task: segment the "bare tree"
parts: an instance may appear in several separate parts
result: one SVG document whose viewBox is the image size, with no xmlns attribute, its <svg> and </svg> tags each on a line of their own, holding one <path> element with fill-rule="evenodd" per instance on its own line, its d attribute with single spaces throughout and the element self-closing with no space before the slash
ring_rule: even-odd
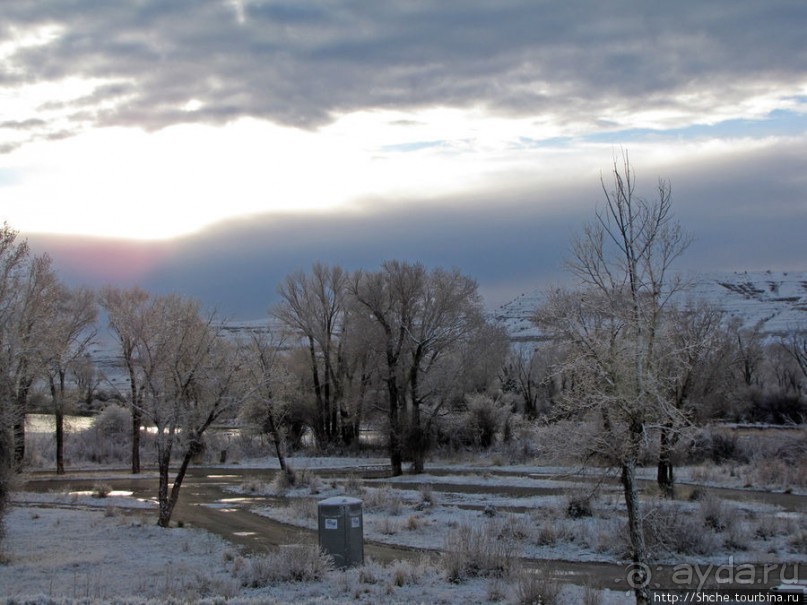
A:
<svg viewBox="0 0 807 605">
<path fill-rule="evenodd" d="M 387 387 L 388 418 L 389 426 L 388 445 L 393 476 L 402 475 L 403 455 L 401 437 L 401 410 L 404 393 L 403 357 L 411 328 L 419 291 L 422 287 L 425 271 L 422 265 L 412 265 L 395 261 L 386 261 L 379 272 L 355 272 L 349 286 L 350 294 L 380 332 L 379 340 L 384 361 L 381 376 Z"/>
<path fill-rule="evenodd" d="M 701 399 L 707 394 L 715 380 L 712 373 L 716 366 L 712 359 L 720 353 L 721 337 L 724 331 L 724 315 L 722 311 L 704 302 L 696 302 L 680 308 L 674 307 L 667 309 L 660 332 L 660 344 L 656 355 L 659 380 L 669 402 L 684 417 L 694 416 L 693 400 Z M 672 497 L 674 493 L 674 468 L 672 452 L 680 436 L 673 418 L 669 418 L 659 426 L 659 455 L 657 469 L 657 483 L 662 494 Z"/>
<path fill-rule="evenodd" d="M 807 378 L 807 337 L 804 333 L 800 333 L 793 331 L 789 336 L 780 340 L 780 347 L 794 360 L 801 372 L 803 378 Z M 801 384 L 794 384 L 796 378 L 790 378 L 789 381 L 793 388 L 797 393 L 801 394 Z"/>
<path fill-rule="evenodd" d="M 49 337 L 51 324 L 54 316 L 54 302 L 58 296 L 59 283 L 50 259 L 46 254 L 27 259 L 24 275 L 19 279 L 14 311 L 11 318 L 8 345 L 8 378 L 14 411 L 13 433 L 14 437 L 15 463 L 19 470 L 22 466 L 25 455 L 25 420 L 31 391 L 37 379 L 45 377 L 42 350 Z"/>
<path fill-rule="evenodd" d="M 555 343 L 543 342 L 538 344 L 534 343 L 513 343 L 501 370 L 501 380 L 505 390 L 517 395 L 520 400 L 523 413 L 526 418 L 533 420 L 549 412 L 557 395 L 557 380 L 553 368 L 562 353 Z"/>
<path fill-rule="evenodd" d="M 293 483 L 293 473 L 286 463 L 283 428 L 284 418 L 287 408 L 286 392 L 288 388 L 289 374 L 281 357 L 282 341 L 275 340 L 269 331 L 250 331 L 242 346 L 243 352 L 242 371 L 245 394 L 242 415 L 247 421 L 259 426 L 262 433 L 268 435 L 272 440 L 279 465 L 282 470 Z"/>
<path fill-rule="evenodd" d="M 357 315 L 369 320 L 377 336 L 376 340 L 382 361 L 379 373 L 387 387 L 390 459 L 394 474 L 401 474 L 404 451 L 412 458 L 414 472 L 422 472 L 428 448 L 431 422 L 448 399 L 448 394 L 455 392 L 462 372 L 442 372 L 443 366 L 457 367 L 453 362 L 461 346 L 487 326 L 482 317 L 477 283 L 457 270 L 448 271 L 441 269 L 428 270 L 421 264 L 387 260 L 377 272 L 359 272 L 354 275 L 349 287 L 350 294 L 357 306 Z"/>
<path fill-rule="evenodd" d="M 190 461 L 204 450 L 203 435 L 217 419 L 233 411 L 237 404 L 237 380 L 239 360 L 233 344 L 222 337 L 213 316 L 203 317 L 198 302 L 173 295 L 155 297 L 143 302 L 141 295 L 123 296 L 135 311 L 116 316 L 114 329 L 119 336 L 125 359 L 129 360 L 134 384 L 131 404 L 143 418 L 154 424 L 159 480 L 158 494 L 159 512 L 158 525 L 168 527 Z M 174 457 L 180 461 L 173 483 L 168 478 Z M 111 300 L 119 302 L 115 292 L 107 292 L 104 297 L 106 309 Z"/>
<path fill-rule="evenodd" d="M 16 386 L 14 381 L 16 329 L 16 316 L 19 300 L 20 286 L 29 255 L 27 243 L 18 241 L 18 232 L 12 229 L 5 222 L 0 229 L 0 543 L 4 535 L 4 516 L 11 488 L 12 470 L 19 467 L 22 457 L 17 450 L 13 430 L 18 423 L 17 419 L 20 412 L 16 405 Z"/>
<path fill-rule="evenodd" d="M 272 314 L 304 341 L 308 351 L 313 391 L 316 402 L 316 413 L 312 427 L 319 447 L 336 442 L 339 437 L 339 426 L 344 394 L 343 367 L 340 363 L 342 336 L 346 329 L 345 289 L 347 282 L 347 275 L 340 266 L 327 266 L 316 262 L 309 275 L 299 270 L 287 276 L 278 289 L 282 302 L 272 310 Z"/>
<path fill-rule="evenodd" d="M 637 605 L 650 601 L 645 574 L 647 557 L 642 526 L 636 471 L 642 444 L 649 428 L 679 423 L 684 419 L 668 398 L 659 375 L 656 354 L 663 314 L 673 294 L 681 288 L 682 282 L 670 273 L 673 261 L 685 250 L 690 240 L 672 216 L 671 189 L 667 181 L 659 181 L 656 200 L 648 201 L 636 195 L 633 169 L 625 152 L 621 163 L 614 161 L 611 186 L 602 181 L 605 203 L 596 213 L 595 219 L 572 244 L 573 255 L 567 266 L 584 287 L 580 292 L 555 292 L 535 317 L 539 324 L 552 335 L 573 345 L 577 354 L 570 357 L 570 369 L 575 375 L 575 389 L 567 393 L 564 404 L 581 412 L 596 413 L 600 419 L 599 447 L 620 469 L 628 519 L 628 533 L 636 572 L 635 595 Z"/>
<path fill-rule="evenodd" d="M 739 321 L 735 321 L 729 327 L 730 331 L 734 337 L 736 342 L 737 361 L 743 383 L 748 387 L 757 386 L 764 387 L 764 379 L 762 372 L 765 356 L 764 347 L 760 324 L 750 327 L 743 326 Z"/>
<path fill-rule="evenodd" d="M 97 315 L 94 293 L 86 288 L 70 290 L 57 281 L 51 292 L 51 320 L 48 324 L 45 332 L 40 335 L 40 356 L 48 384 L 55 417 L 56 461 L 57 474 L 64 474 L 64 421 L 66 408 L 68 372 L 74 372 L 83 358 L 95 336 L 95 326 Z"/>
<path fill-rule="evenodd" d="M 140 473 L 141 466 L 140 457 L 140 441 L 142 421 L 142 399 L 146 385 L 141 366 L 136 357 L 136 343 L 139 336 L 145 329 L 145 314 L 149 299 L 148 293 L 137 287 L 126 290 L 109 286 L 103 289 L 100 294 L 100 304 L 106 313 L 110 329 L 117 340 L 121 355 L 121 361 L 126 371 L 129 385 L 128 400 L 132 416 L 131 431 L 131 473 L 136 474 Z"/>
<path fill-rule="evenodd" d="M 457 270 L 447 271 L 437 268 L 427 273 L 422 283 L 422 291 L 413 290 L 416 299 L 410 325 L 407 329 L 408 343 L 407 399 L 411 409 L 408 419 L 407 447 L 412 457 L 413 472 L 420 473 L 424 470 L 425 457 L 429 447 L 430 424 L 445 400 L 437 394 L 439 381 L 426 381 L 448 354 L 483 325 L 480 299 L 477 283 Z M 423 410 L 431 402 L 428 418 L 424 418 Z"/>
<path fill-rule="evenodd" d="M 19 336 L 19 319 L 25 280 L 30 258 L 30 252 L 26 241 L 18 241 L 18 233 L 5 222 L 0 230 L 0 346 L 0 410 L 0 430 L 5 434 L 0 439 L 3 445 L 11 450 L 5 457 L 19 470 L 25 453 L 24 434 L 24 419 L 26 400 L 21 398 L 21 394 L 26 394 L 19 383 L 21 343 Z"/>
</svg>

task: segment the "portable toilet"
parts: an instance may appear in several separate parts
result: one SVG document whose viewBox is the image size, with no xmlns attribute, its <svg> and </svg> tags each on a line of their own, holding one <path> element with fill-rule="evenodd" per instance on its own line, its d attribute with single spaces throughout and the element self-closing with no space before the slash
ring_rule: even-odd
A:
<svg viewBox="0 0 807 605">
<path fill-rule="evenodd" d="M 318 525 L 319 545 L 322 550 L 333 557 L 335 565 L 340 568 L 345 568 L 355 565 L 361 565 L 364 561 L 362 501 L 355 498 L 338 496 L 329 498 L 318 502 Z"/>
</svg>

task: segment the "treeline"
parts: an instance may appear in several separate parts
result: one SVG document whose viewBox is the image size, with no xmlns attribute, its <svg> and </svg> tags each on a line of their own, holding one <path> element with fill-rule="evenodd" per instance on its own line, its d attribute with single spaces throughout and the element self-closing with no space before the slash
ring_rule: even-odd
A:
<svg viewBox="0 0 807 605">
<path fill-rule="evenodd" d="M 596 293 L 589 289 L 552 293 L 534 318 L 548 338 L 537 343 L 511 343 L 504 329 L 485 316 L 476 281 L 456 270 L 429 269 L 418 263 L 388 261 L 375 270 L 347 271 L 341 267 L 321 264 L 289 274 L 278 287 L 279 298 L 265 327 L 234 335 L 196 301 L 177 295 L 155 296 L 138 288 L 104 288 L 98 292 L 64 286 L 47 255 L 34 256 L 15 231 L 5 224 L 0 235 L 0 394 L 4 466 L 20 469 L 25 462 L 25 415 L 35 408 L 52 412 L 56 422 L 56 471 L 64 472 L 64 415 L 77 409 L 98 409 L 98 400 L 119 402 L 131 412 L 131 471 L 140 472 L 141 428 L 145 423 L 155 428 L 155 447 L 160 477 L 160 522 L 167 525 L 189 463 L 204 447 L 204 434 L 214 422 L 230 421 L 267 436 L 284 471 L 286 449 L 300 447 L 307 435 L 321 452 L 356 450 L 365 431 L 381 437 L 395 475 L 410 461 L 412 472 L 423 472 L 428 452 L 436 446 L 487 448 L 498 439 L 508 439 L 515 419 L 543 423 L 584 416 L 591 380 L 608 381 L 608 376 L 591 376 L 583 363 L 589 354 L 618 356 L 606 340 L 596 352 L 581 335 L 610 335 L 612 347 L 620 333 L 614 299 L 598 306 Z M 674 442 L 683 424 L 702 424 L 717 420 L 740 422 L 801 423 L 805 414 L 803 387 L 807 373 L 807 344 L 798 333 L 773 341 L 701 302 L 679 307 L 664 305 L 654 323 L 653 376 L 675 416 L 675 431 L 666 436 Z M 108 328 L 117 340 L 117 359 L 126 379 L 120 392 L 93 363 L 89 350 L 98 330 Z M 179 464 L 174 482 L 168 482 L 171 463 Z M 98 324 L 101 309 L 108 326 Z M 630 308 L 628 299 L 616 303 Z"/>
<path fill-rule="evenodd" d="M 178 295 L 154 296 L 138 288 L 71 289 L 61 283 L 48 255 L 34 256 L 15 230 L 4 224 L 0 252 L 0 398 L 5 466 L 21 470 L 26 460 L 25 417 L 33 408 L 52 411 L 56 422 L 56 472 L 64 473 L 64 421 L 66 412 L 93 406 L 97 396 L 126 404 L 131 413 L 131 470 L 140 472 L 142 425 L 152 426 L 159 476 L 160 525 L 168 524 L 190 461 L 205 448 L 205 434 L 214 423 L 229 421 L 250 427 L 268 436 L 285 471 L 285 448 L 298 446 L 307 434 L 322 452 L 359 446 L 360 433 L 368 426 L 384 436 L 393 473 L 400 474 L 404 460 L 412 460 L 415 471 L 422 471 L 433 435 L 444 432 L 441 421 L 463 407 L 468 393 L 493 393 L 508 346 L 505 332 L 485 319 L 476 281 L 455 270 L 429 269 L 418 263 L 386 262 L 377 270 L 348 272 L 337 266 L 314 265 L 311 271 L 291 273 L 279 287 L 281 302 L 271 310 L 276 321 L 242 335 L 230 334 L 215 315 L 206 313 L 198 302 Z M 118 392 L 94 364 L 89 351 L 99 329 L 100 310 L 117 342 L 118 372 L 123 370 L 125 388 Z M 178 465 L 173 481 L 168 480 L 172 463 Z M 269 324 L 283 326 L 273 332 Z"/>
</svg>

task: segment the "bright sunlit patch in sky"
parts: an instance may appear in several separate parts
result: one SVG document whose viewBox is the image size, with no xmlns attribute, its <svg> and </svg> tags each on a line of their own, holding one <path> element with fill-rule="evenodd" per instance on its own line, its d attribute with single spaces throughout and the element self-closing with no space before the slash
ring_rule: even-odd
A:
<svg viewBox="0 0 807 605">
<path fill-rule="evenodd" d="M 355 204 L 369 198 L 431 197 L 461 191 L 523 163 L 510 140 L 525 129 L 539 137 L 545 129 L 516 120 L 488 119 L 456 110 L 433 110 L 405 115 L 382 112 L 349 115 L 316 132 L 276 126 L 264 121 L 243 119 L 223 127 L 195 125 L 175 126 L 153 133 L 121 128 L 98 129 L 58 142 L 28 144 L 10 155 L 2 185 L 7 217 L 18 228 L 29 231 L 139 239 L 165 239 L 188 234 L 225 219 L 253 214 L 310 212 L 346 208 L 360 209 Z M 440 138 L 423 142 L 425 134 Z"/>
<path fill-rule="evenodd" d="M 478 110 L 431 109 L 418 112 L 359 112 L 343 116 L 319 131 L 307 131 L 244 118 L 225 126 L 179 125 L 151 133 L 131 128 L 102 128 L 60 141 L 31 143 L 8 155 L 0 181 L 7 221 L 25 232 L 44 232 L 148 240 L 168 239 L 186 235 L 227 219 L 264 214 L 367 210 L 368 199 L 387 204 L 512 186 L 517 179 L 540 179 L 545 185 L 557 180 L 580 178 L 581 159 L 589 155 L 602 156 L 602 148 L 627 142 L 644 145 L 640 152 L 647 168 L 660 153 L 667 161 L 671 152 L 663 143 L 655 150 L 653 139 L 675 137 L 707 142 L 750 130 L 759 134 L 782 134 L 795 127 L 805 130 L 805 114 L 782 110 L 761 121 L 742 121 L 661 131 L 638 129 L 578 137 L 573 147 L 557 136 L 561 130 L 544 121 L 491 117 Z M 678 152 L 693 155 L 693 149 L 687 146 Z M 592 167 L 602 164 L 593 158 Z"/>
</svg>

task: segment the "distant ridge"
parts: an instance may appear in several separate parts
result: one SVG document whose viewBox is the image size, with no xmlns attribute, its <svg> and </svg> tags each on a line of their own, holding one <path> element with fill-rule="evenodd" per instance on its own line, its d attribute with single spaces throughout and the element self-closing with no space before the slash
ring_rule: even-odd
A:
<svg viewBox="0 0 807 605">
<path fill-rule="evenodd" d="M 689 276 L 692 285 L 679 296 L 681 302 L 688 300 L 704 300 L 722 309 L 731 317 L 739 318 L 746 327 L 760 326 L 762 333 L 772 337 L 792 332 L 807 332 L 807 272 L 791 272 L 758 271 L 754 272 L 740 272 L 708 273 Z M 505 326 L 511 339 L 518 341 L 540 340 L 540 333 L 530 320 L 535 309 L 543 303 L 546 290 L 539 289 L 522 295 L 502 305 L 493 312 L 494 318 Z"/>
</svg>

